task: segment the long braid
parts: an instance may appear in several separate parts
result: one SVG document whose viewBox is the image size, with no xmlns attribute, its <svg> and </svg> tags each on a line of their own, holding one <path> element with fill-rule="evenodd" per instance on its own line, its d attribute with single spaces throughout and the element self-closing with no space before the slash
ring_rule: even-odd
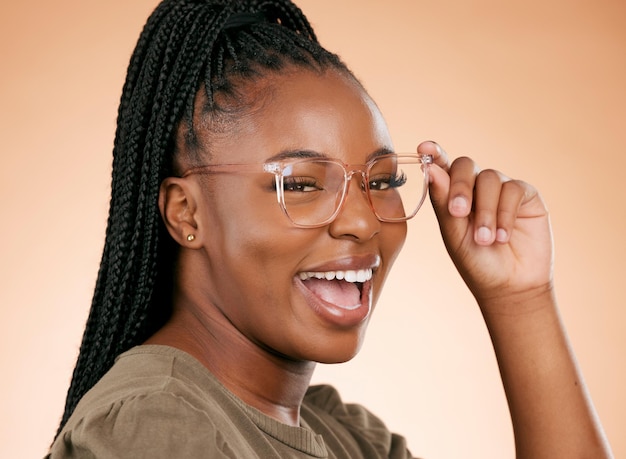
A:
<svg viewBox="0 0 626 459">
<path fill-rule="evenodd" d="M 173 172 L 176 132 L 181 122 L 192 128 L 187 139 L 192 142 L 195 137 L 193 130 L 194 100 L 201 84 L 208 99 L 207 110 L 219 114 L 220 109 L 213 96 L 219 92 L 231 94 L 234 78 L 248 79 L 262 76 L 263 72 L 278 71 L 288 64 L 319 69 L 333 67 L 349 73 L 339 58 L 321 47 L 310 25 L 300 9 L 288 0 L 216 0 L 165 0 L 158 6 L 145 25 L 130 62 L 118 112 L 118 122 L 113 153 L 112 194 L 104 249 L 91 307 L 58 434 L 69 418 L 82 396 L 108 371 L 119 354 L 143 342 L 165 323 L 171 312 L 172 269 L 175 262 L 176 248 L 161 222 L 157 206 L 160 182 Z M 240 13 L 263 14 L 264 20 L 225 29 L 230 18 Z"/>
</svg>

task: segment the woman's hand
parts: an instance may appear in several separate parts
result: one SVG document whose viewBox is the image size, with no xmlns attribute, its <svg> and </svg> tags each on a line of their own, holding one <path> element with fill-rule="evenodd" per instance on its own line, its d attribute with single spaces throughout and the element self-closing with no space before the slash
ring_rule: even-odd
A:
<svg viewBox="0 0 626 459">
<path fill-rule="evenodd" d="M 612 454 L 587 393 L 560 320 L 552 287 L 552 238 L 547 210 L 536 190 L 525 182 L 510 179 L 495 170 L 480 170 L 470 158 L 461 157 L 450 164 L 445 153 L 434 142 L 423 142 L 417 152 L 434 155 L 434 163 L 431 167 L 430 194 L 446 247 L 457 268 L 480 305 L 494 348 L 511 414 L 518 458 L 592 457 L 611 458 Z"/>
<path fill-rule="evenodd" d="M 446 248 L 461 275 L 481 306 L 493 302 L 500 303 L 509 297 L 516 298 L 535 295 L 551 288 L 553 256 L 551 231 L 547 209 L 537 191 L 530 185 L 522 181 L 510 179 L 501 173 L 492 169 L 481 170 L 470 158 L 461 157 L 450 163 L 446 154 L 435 142 L 423 142 L 418 148 L 419 153 L 433 155 L 434 160 L 430 170 L 430 195 Z"/>
</svg>

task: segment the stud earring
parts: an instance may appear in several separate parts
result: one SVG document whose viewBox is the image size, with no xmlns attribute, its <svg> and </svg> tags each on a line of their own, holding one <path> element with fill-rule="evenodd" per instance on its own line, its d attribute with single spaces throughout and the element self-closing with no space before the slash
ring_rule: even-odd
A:
<svg viewBox="0 0 626 459">
<path fill-rule="evenodd" d="M 188 242 L 191 242 L 195 240 L 195 235 L 193 234 L 188 234 L 186 238 Z"/>
</svg>

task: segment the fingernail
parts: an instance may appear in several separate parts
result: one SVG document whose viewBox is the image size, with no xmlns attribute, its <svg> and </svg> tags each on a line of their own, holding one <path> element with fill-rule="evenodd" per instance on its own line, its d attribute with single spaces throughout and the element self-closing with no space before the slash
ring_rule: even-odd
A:
<svg viewBox="0 0 626 459">
<path fill-rule="evenodd" d="M 489 228 L 482 226 L 484 227 L 480 227 L 477 231 L 476 237 L 478 242 L 489 242 L 491 239 L 492 232 Z"/>
<path fill-rule="evenodd" d="M 464 214 L 467 212 L 468 206 L 467 200 L 463 197 L 461 196 L 457 196 L 459 197 L 456 197 L 452 200 L 450 208 L 450 212 L 454 214 Z"/>
<path fill-rule="evenodd" d="M 499 242 L 503 243 L 508 241 L 508 234 L 506 230 L 499 228 L 501 229 L 497 229 L 496 234 L 496 240 Z"/>
<path fill-rule="evenodd" d="M 436 148 L 438 154 L 441 155 L 443 152 L 440 146 L 437 142 L 431 140 L 430 142 L 434 144 Z"/>
</svg>

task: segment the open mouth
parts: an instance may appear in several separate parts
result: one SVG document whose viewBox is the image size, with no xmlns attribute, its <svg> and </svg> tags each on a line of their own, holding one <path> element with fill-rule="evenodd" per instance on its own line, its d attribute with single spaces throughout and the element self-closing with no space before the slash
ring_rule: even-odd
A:
<svg viewBox="0 0 626 459">
<path fill-rule="evenodd" d="M 373 269 L 362 269 L 360 270 L 330 271 L 320 272 L 301 272 L 298 275 L 304 286 L 322 300 L 328 303 L 347 309 L 355 309 L 362 305 L 362 294 L 364 285 L 372 279 Z"/>
</svg>

